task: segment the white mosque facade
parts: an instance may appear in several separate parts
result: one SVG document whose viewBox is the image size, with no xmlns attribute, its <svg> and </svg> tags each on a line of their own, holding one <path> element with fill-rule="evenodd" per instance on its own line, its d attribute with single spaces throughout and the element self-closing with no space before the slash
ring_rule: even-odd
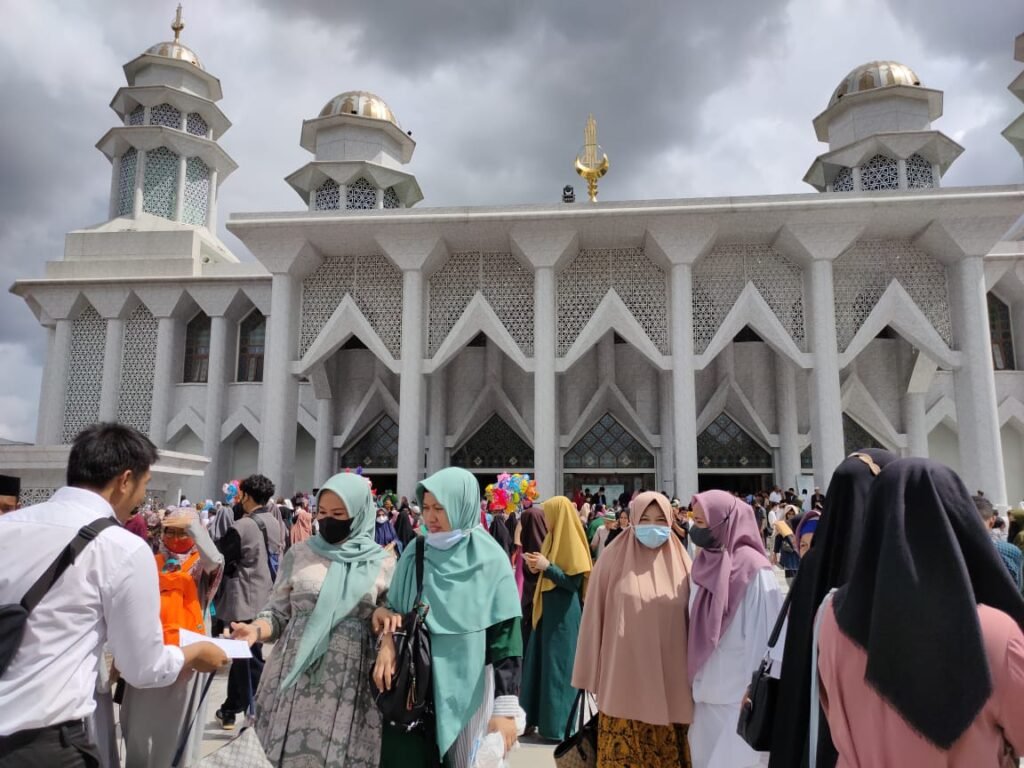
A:
<svg viewBox="0 0 1024 768">
<path fill-rule="evenodd" d="M 220 83 L 178 39 L 157 45 L 124 66 L 127 82 L 110 103 L 119 121 L 96 145 L 112 161 L 109 220 L 68 234 L 63 259 L 47 262 L 44 278 L 19 280 L 11 289 L 33 309 L 48 338 L 36 447 L 0 450 L 0 466 L 23 476 L 23 503 L 45 497 L 57 484 L 61 452 L 81 428 L 96 420 L 118 420 L 144 430 L 165 453 L 168 493 L 177 487 L 193 498 L 216 498 L 222 482 L 260 470 L 284 492 L 314 488 L 339 468 L 362 466 L 378 487 L 409 494 L 424 474 L 455 463 L 488 480 L 505 469 L 534 473 L 544 495 L 580 488 L 659 488 L 682 498 L 702 487 L 822 486 L 849 451 L 869 445 L 944 461 L 997 502 L 1024 499 L 1024 246 L 1011 233 L 1024 212 L 1022 187 L 942 188 L 940 179 L 963 149 L 931 125 L 942 113 L 943 95 L 894 62 L 873 62 L 850 73 L 812 124 L 827 148 L 804 177 L 818 192 L 788 195 L 494 207 L 429 208 L 409 166 L 415 145 L 384 100 L 362 91 L 343 92 L 302 125 L 301 143 L 313 159 L 286 179 L 303 201 L 293 212 L 232 213 L 227 224 L 257 259 L 242 263 L 217 239 L 217 196 L 236 165 L 217 142 L 231 124 L 219 108 Z M 1006 130 L 1011 142 L 1023 135 L 1017 121 Z M 1024 100 L 1024 74 L 1010 88 Z"/>
</svg>

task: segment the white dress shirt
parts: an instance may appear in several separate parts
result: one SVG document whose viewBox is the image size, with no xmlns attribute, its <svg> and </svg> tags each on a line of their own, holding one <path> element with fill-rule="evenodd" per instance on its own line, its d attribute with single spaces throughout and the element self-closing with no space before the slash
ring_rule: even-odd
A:
<svg viewBox="0 0 1024 768">
<path fill-rule="evenodd" d="M 142 539 L 121 527 L 111 527 L 92 541 L 30 614 L 21 646 L 0 681 L 0 735 L 84 718 L 93 712 L 98 666 L 105 643 L 109 645 L 120 673 L 132 685 L 139 688 L 168 686 L 175 681 L 185 661 L 180 648 L 163 645 L 157 570 L 152 552 Z M 57 491 L 49 501 L 0 516 L 0 604 L 17 603 L 81 527 L 99 518 L 113 515 L 113 509 L 101 496 L 84 489 L 66 487 Z"/>
</svg>

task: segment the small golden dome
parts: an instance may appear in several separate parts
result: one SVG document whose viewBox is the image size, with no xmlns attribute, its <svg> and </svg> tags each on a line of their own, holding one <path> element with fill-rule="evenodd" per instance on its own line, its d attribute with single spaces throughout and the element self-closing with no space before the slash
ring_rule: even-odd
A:
<svg viewBox="0 0 1024 768">
<path fill-rule="evenodd" d="M 921 86 L 920 80 L 914 71 L 906 65 L 893 61 L 872 61 L 857 67 L 844 77 L 832 95 L 829 103 L 829 107 L 833 106 L 845 95 L 861 92 L 884 87 L 901 85 L 908 86 Z"/>
<path fill-rule="evenodd" d="M 399 128 L 399 122 L 389 106 L 378 96 L 368 91 L 346 91 L 332 98 L 321 110 L 319 117 L 325 117 L 339 115 L 356 115 L 389 121 Z"/>
<path fill-rule="evenodd" d="M 179 42 L 172 41 L 162 42 L 152 46 L 145 51 L 146 54 L 160 56 L 187 62 L 201 69 L 204 69 L 197 55 L 193 50 Z"/>
</svg>

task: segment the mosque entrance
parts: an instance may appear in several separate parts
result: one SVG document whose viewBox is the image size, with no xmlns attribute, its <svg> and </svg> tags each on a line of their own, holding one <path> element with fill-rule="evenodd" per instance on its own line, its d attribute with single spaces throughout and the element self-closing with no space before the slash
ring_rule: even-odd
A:
<svg viewBox="0 0 1024 768">
<path fill-rule="evenodd" d="M 698 486 L 700 491 L 712 490 L 716 489 L 737 493 L 744 496 L 755 493 L 761 490 L 769 490 L 774 486 L 773 474 L 749 473 L 732 473 L 728 472 L 722 473 L 700 472 L 698 476 Z"/>
<path fill-rule="evenodd" d="M 606 413 L 564 454 L 563 492 L 571 498 L 577 489 L 588 489 L 595 494 L 600 487 L 605 487 L 606 501 L 611 505 L 623 492 L 632 495 L 634 490 L 647 489 L 656 490 L 655 455 L 630 432 L 610 413 Z"/>
<path fill-rule="evenodd" d="M 698 486 L 701 491 L 715 489 L 737 492 L 745 495 L 774 486 L 773 461 L 771 453 L 757 441 L 726 413 L 722 411 L 697 438 L 698 467 Z"/>
</svg>

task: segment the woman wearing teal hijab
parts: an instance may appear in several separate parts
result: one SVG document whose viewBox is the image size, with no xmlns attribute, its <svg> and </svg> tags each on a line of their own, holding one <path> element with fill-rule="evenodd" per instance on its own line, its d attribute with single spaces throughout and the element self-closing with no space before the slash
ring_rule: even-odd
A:
<svg viewBox="0 0 1024 768">
<path fill-rule="evenodd" d="M 377 768 L 380 759 L 381 719 L 367 674 L 373 662 L 370 616 L 383 603 L 395 569 L 395 558 L 374 542 L 375 508 L 367 478 L 347 473 L 331 477 L 320 490 L 317 500 L 319 534 L 293 546 L 284 556 L 270 602 L 251 625 L 232 624 L 233 636 L 250 642 L 276 642 L 256 695 L 256 732 L 269 760 L 276 766 L 324 766 L 328 768 Z"/>
<path fill-rule="evenodd" d="M 473 475 L 460 468 L 447 468 L 425 479 L 416 489 L 428 533 L 405 550 L 398 564 L 388 602 L 389 610 L 379 610 L 374 616 L 374 627 L 382 629 L 381 648 L 373 674 L 380 689 L 389 686 L 394 669 L 394 645 L 389 633 L 399 615 L 412 609 L 416 597 L 415 550 L 426 545 L 422 599 L 430 608 L 426 621 L 431 633 L 435 724 L 425 731 L 407 732 L 385 725 L 380 768 L 425 768 L 436 765 L 441 755 L 446 768 L 467 768 L 480 739 L 490 732 L 501 732 L 509 749 L 516 739 L 515 717 L 518 712 L 522 661 L 521 614 L 519 595 L 508 557 L 480 524 L 479 485 Z"/>
</svg>

